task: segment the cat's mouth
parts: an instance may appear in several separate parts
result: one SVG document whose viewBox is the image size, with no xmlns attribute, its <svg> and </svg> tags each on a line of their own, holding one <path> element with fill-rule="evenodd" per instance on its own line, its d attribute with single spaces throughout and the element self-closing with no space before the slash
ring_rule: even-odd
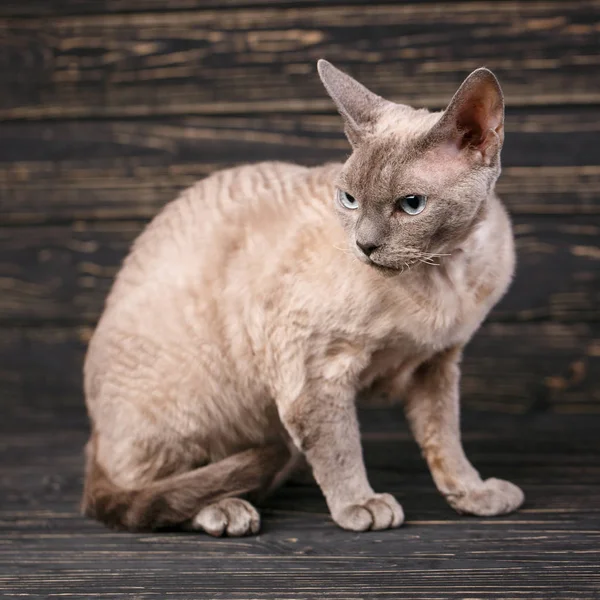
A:
<svg viewBox="0 0 600 600">
<path fill-rule="evenodd" d="M 367 265 L 381 272 L 389 274 L 398 274 L 403 273 L 417 267 L 440 266 L 444 258 L 452 255 L 449 253 L 442 253 L 427 251 L 414 247 L 405 247 L 401 252 L 392 252 L 388 251 L 384 248 L 377 249 L 368 255 L 355 247 L 353 251 L 354 256 Z"/>
<path fill-rule="evenodd" d="M 410 248 L 406 253 L 383 256 L 378 256 L 378 252 L 372 253 L 369 257 L 362 253 L 356 252 L 356 256 L 364 263 L 376 269 L 388 272 L 402 273 L 421 266 L 427 268 L 431 266 L 439 267 L 452 253 L 437 253 L 424 251 L 414 248 Z"/>
<path fill-rule="evenodd" d="M 362 262 L 377 270 L 382 273 L 389 275 L 398 274 L 402 274 L 422 265 L 425 266 L 439 266 L 439 263 L 427 258 L 428 259 L 413 256 L 409 256 L 387 261 L 373 257 L 361 256 L 357 254 L 357 255 Z"/>
</svg>

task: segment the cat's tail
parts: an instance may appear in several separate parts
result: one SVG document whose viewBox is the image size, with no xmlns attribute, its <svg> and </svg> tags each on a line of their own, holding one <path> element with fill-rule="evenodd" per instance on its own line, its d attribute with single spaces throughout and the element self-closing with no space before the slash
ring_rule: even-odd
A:
<svg viewBox="0 0 600 600">
<path fill-rule="evenodd" d="M 191 519 L 205 506 L 218 500 L 268 488 L 276 476 L 286 465 L 290 458 L 290 454 L 286 447 L 278 443 L 246 450 L 219 461 L 188 472 L 158 480 L 141 489 L 127 490 L 115 485 L 90 452 L 88 460 L 82 505 L 82 510 L 85 515 L 95 518 L 112 527 L 134 531 L 144 531 L 182 524 Z"/>
</svg>

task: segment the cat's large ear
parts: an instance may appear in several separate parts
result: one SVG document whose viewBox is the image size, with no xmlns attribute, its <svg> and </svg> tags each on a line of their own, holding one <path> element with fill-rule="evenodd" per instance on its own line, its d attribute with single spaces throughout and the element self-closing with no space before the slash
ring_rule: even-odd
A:
<svg viewBox="0 0 600 600">
<path fill-rule="evenodd" d="M 493 73 L 485 68 L 478 68 L 467 77 L 454 96 L 443 115 L 432 131 L 435 137 L 442 140 L 458 151 L 468 150 L 471 155 L 487 164 L 492 163 L 501 149 L 504 137 L 504 104 L 503 95 L 498 81 Z"/>
<path fill-rule="evenodd" d="M 371 129 L 376 120 L 382 106 L 386 103 L 384 99 L 373 93 L 360 83 L 325 60 L 321 59 L 317 64 L 319 75 L 328 93 L 335 103 L 345 123 L 345 133 L 353 147 L 359 144 L 361 140 Z"/>
</svg>

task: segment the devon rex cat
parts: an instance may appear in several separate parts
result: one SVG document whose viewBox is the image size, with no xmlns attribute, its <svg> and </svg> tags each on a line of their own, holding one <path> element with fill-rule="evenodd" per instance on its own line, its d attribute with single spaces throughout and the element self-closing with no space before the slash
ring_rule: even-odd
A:
<svg viewBox="0 0 600 600">
<path fill-rule="evenodd" d="M 463 452 L 459 430 L 459 378 L 461 351 L 509 285 L 515 264 L 510 221 L 493 188 L 500 172 L 500 152 L 503 141 L 503 96 L 492 72 L 478 68 L 465 80 L 445 111 L 433 113 L 386 101 L 324 60 L 317 65 L 323 83 L 341 113 L 353 152 L 346 163 L 310 168 L 275 161 L 221 171 L 194 185 L 166 207 L 137 239 L 116 280 L 91 343 L 85 365 L 85 392 L 93 430 L 87 452 L 84 511 L 112 526 L 135 530 L 177 525 L 235 537 L 259 531 L 259 512 L 242 496 L 278 485 L 304 456 L 324 494 L 334 522 L 353 532 L 397 527 L 405 520 L 402 508 L 391 494 L 373 492 L 364 469 L 354 398 L 359 390 L 375 385 L 404 402 L 407 417 L 440 492 L 458 512 L 486 516 L 506 513 L 520 507 L 524 494 L 514 484 L 498 479 L 482 480 Z"/>
</svg>

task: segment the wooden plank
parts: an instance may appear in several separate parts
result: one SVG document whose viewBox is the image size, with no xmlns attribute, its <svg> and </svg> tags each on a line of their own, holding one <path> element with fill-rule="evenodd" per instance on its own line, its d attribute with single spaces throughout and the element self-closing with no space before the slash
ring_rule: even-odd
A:
<svg viewBox="0 0 600 600">
<path fill-rule="evenodd" d="M 239 7 L 253 8 L 260 7 L 304 6 L 312 7 L 320 0 L 204 0 L 200 3 L 196 0 L 50 0 L 29 0 L 25 2 L 18 2 L 14 0 L 4 0 L 0 6 L 0 16 L 55 16 L 76 15 L 129 12 L 135 12 L 212 9 L 231 9 Z M 327 0 L 328 6 L 360 4 L 365 0 Z M 384 4 L 387 0 L 378 0 L 378 4 Z"/>
<path fill-rule="evenodd" d="M 0 229 L 0 323 L 9 324 L 13 322 L 43 323 L 47 320 L 63 323 L 92 323 L 97 319 L 115 275 L 133 240 L 143 228 L 143 222 L 101 222 L 88 224 L 76 223 L 72 226 L 30 227 Z M 492 320 L 514 320 L 525 321 L 539 318 L 574 321 L 600 318 L 600 277 L 599 260 L 600 218 L 551 218 L 516 217 L 515 222 L 519 260 L 516 279 L 507 295 L 491 316 Z"/>
<path fill-rule="evenodd" d="M 468 347 L 463 367 L 463 403 L 466 408 L 509 413 L 525 413 L 544 411 L 565 413 L 600 412 L 600 324 L 596 323 L 488 323 L 483 326 Z M 61 328 L 57 327 L 0 328 L 0 387 L 3 391 L 3 409 L 7 415 L 27 415 L 34 412 L 41 418 L 63 413 L 67 416 L 82 409 L 81 372 L 85 348 L 92 331 L 90 327 Z M 373 399 L 374 406 L 381 405 L 377 399 Z"/>
<path fill-rule="evenodd" d="M 31 544 L 27 543 L 17 559 L 5 559 L 7 575 L 1 579 L 11 596 L 47 598 L 50 592 L 61 592 L 71 598 L 82 600 L 90 597 L 89 590 L 94 589 L 94 598 L 128 597 L 134 591 L 136 598 L 168 597 L 177 600 L 226 598 L 230 600 L 353 600 L 399 598 L 431 600 L 477 598 L 544 600 L 593 599 L 600 583 L 596 564 L 578 553 L 595 552 L 592 544 L 599 541 L 591 532 L 575 532 L 567 536 L 572 542 L 566 546 L 577 556 L 567 561 L 563 549 L 541 542 L 534 546 L 527 538 L 553 538 L 554 530 L 540 527 L 523 531 L 506 526 L 504 533 L 522 539 L 521 563 L 498 564 L 498 556 L 473 559 L 468 548 L 477 533 L 455 528 L 453 534 L 464 542 L 443 553 L 445 536 L 423 536 L 419 527 L 376 535 L 362 534 L 357 537 L 367 549 L 394 535 L 396 555 L 383 558 L 364 556 L 366 549 L 346 556 L 337 556 L 335 544 L 343 535 L 328 528 L 318 529 L 296 526 L 288 539 L 298 539 L 289 556 L 281 556 L 288 545 L 283 544 L 275 555 L 252 558 L 241 555 L 241 550 L 212 557 L 197 540 L 181 541 L 162 553 L 144 540 L 121 536 L 122 544 L 99 535 L 85 541 L 78 537 L 73 540 L 68 551 L 53 552 L 54 538 L 38 542 L 53 557 L 49 562 L 42 553 L 30 550 Z M 401 541 L 410 536 L 430 538 L 430 544 L 417 544 L 426 555 L 406 558 Z M 253 546 L 253 541 L 234 542 L 210 540 L 209 548 Z M 472 552 L 481 552 L 489 529 L 484 529 Z M 598 526 L 594 516 L 581 519 L 592 528 Z M 101 555 L 93 546 L 98 540 L 105 552 Z M 538 574 L 539 564 L 549 564 Z M 188 550 L 193 543 L 195 552 Z"/>
<path fill-rule="evenodd" d="M 381 95 L 404 102 L 444 107 L 467 72 L 483 64 L 495 70 L 501 79 L 509 105 L 591 104 L 600 102 L 600 91 L 596 78 L 600 53 L 597 28 L 600 0 L 583 0 L 576 2 L 454 2 L 451 10 L 439 3 L 407 3 L 331 6 L 321 3 L 303 8 L 267 8 L 76 16 L 51 18 L 4 19 L 0 21 L 0 61 L 3 65 L 0 119 L 17 119 L 200 114 L 331 110 L 331 105 L 315 72 L 316 59 L 325 57 L 347 69 Z"/>
<path fill-rule="evenodd" d="M 280 115 L 245 117 L 192 117 L 162 120 L 7 123 L 0 125 L 3 143 L 0 147 L 0 223 L 24 224 L 98 218 L 125 219 L 150 218 L 181 189 L 220 167 L 249 161 L 282 160 L 311 164 L 345 160 L 350 148 L 342 134 L 339 115 Z M 597 142 L 600 131 L 600 108 L 590 107 L 586 109 L 537 109 L 533 111 L 508 111 L 507 134 L 503 156 L 504 170 L 497 189 L 514 214 L 600 214 L 600 147 Z"/>
</svg>

